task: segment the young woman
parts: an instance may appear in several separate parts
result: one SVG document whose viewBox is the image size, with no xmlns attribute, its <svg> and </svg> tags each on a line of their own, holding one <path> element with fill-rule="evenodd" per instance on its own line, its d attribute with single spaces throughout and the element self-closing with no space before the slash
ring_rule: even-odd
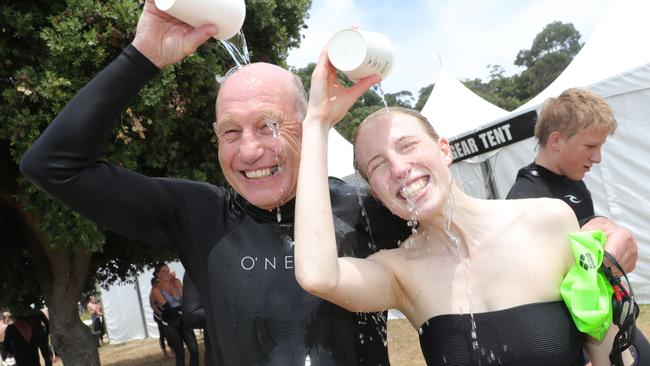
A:
<svg viewBox="0 0 650 366">
<path fill-rule="evenodd" d="M 302 150 L 296 206 L 295 247 L 295 267 L 297 280 L 305 290 L 350 310 L 364 312 L 395 308 L 401 310 L 420 333 L 421 348 L 428 365 L 524 364 L 529 365 L 583 365 L 583 340 L 594 365 L 609 365 L 608 355 L 612 345 L 613 329 L 601 342 L 588 337 L 578 331 L 560 295 L 560 283 L 574 261 L 567 239 L 567 233 L 579 230 L 575 215 L 562 201 L 547 199 L 510 201 L 474 199 L 460 190 L 453 182 L 449 166 L 452 161 L 448 140 L 439 137 L 425 119 L 416 112 L 400 109 L 383 110 L 370 115 L 359 127 L 355 141 L 355 160 L 359 173 L 368 181 L 373 195 L 394 213 L 406 220 L 418 220 L 417 230 L 400 248 L 379 252 L 365 259 L 338 258 L 327 186 L 326 158 L 328 129 L 340 120 L 359 95 L 379 79 L 373 76 L 362 80 L 349 89 L 342 88 L 324 51 L 313 74 L 308 114 L 303 124 Z"/>
<path fill-rule="evenodd" d="M 183 341 L 187 347 L 190 353 L 190 366 L 199 366 L 198 344 L 193 330 L 184 327 L 182 322 L 181 307 L 183 288 L 180 280 L 173 276 L 165 262 L 161 262 L 156 265 L 154 271 L 154 277 L 158 280 L 156 286 L 152 288 L 152 294 L 155 305 L 162 311 L 163 331 L 165 337 L 175 356 L 176 366 L 183 366 L 185 363 L 184 358 L 185 354 L 183 345 Z"/>
</svg>

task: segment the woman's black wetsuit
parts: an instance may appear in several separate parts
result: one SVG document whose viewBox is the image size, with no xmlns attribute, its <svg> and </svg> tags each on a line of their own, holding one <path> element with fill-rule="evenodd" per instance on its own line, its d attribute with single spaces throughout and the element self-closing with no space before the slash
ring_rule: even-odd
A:
<svg viewBox="0 0 650 366">
<path fill-rule="evenodd" d="M 219 364 L 236 366 L 247 365 L 388 365 L 384 322 L 374 315 L 352 313 L 303 291 L 295 280 L 293 266 L 293 200 L 280 208 L 281 218 L 279 223 L 276 214 L 253 206 L 231 189 L 193 181 L 169 178 L 150 178 L 101 160 L 103 148 L 120 115 L 143 86 L 158 73 L 158 69 L 130 45 L 123 53 L 78 93 L 61 112 L 22 159 L 21 170 L 25 176 L 49 194 L 109 230 L 143 241 L 168 244 L 173 247 L 199 291 L 204 307 L 207 325 L 216 359 Z M 340 255 L 364 257 L 381 248 L 393 247 L 408 234 L 406 225 L 369 197 L 365 199 L 366 210 L 372 227 L 374 245 L 366 230 L 366 218 L 362 215 L 354 187 L 333 178 L 330 185 L 337 240 Z"/>
<path fill-rule="evenodd" d="M 433 317 L 421 327 L 420 340 L 422 351 L 428 366 L 444 365 L 451 366 L 466 366 L 493 365 L 512 366 L 516 365 L 539 366 L 583 366 L 583 334 L 577 329 L 565 304 L 561 301 L 528 304 L 498 311 L 473 314 L 476 333 L 476 337 L 472 339 L 472 320 L 470 314 L 450 314 Z"/>
</svg>

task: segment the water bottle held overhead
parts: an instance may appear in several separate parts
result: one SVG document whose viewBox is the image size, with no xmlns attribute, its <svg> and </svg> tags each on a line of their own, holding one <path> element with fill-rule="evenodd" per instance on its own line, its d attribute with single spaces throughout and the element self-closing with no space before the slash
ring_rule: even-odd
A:
<svg viewBox="0 0 650 366">
<path fill-rule="evenodd" d="M 244 0 L 155 0 L 156 7 L 161 10 L 196 28 L 208 24 L 213 24 L 217 26 L 220 31 L 213 37 L 220 40 L 225 40 L 230 38 L 240 31 L 244 21 L 246 10 Z"/>
<path fill-rule="evenodd" d="M 380 75 L 383 81 L 392 70 L 394 50 L 391 41 L 384 35 L 378 32 L 364 31 L 352 28 L 348 28 L 339 31 L 331 38 L 328 44 L 328 57 L 333 66 L 345 74 L 351 79 L 355 81 L 374 74 Z"/>
</svg>

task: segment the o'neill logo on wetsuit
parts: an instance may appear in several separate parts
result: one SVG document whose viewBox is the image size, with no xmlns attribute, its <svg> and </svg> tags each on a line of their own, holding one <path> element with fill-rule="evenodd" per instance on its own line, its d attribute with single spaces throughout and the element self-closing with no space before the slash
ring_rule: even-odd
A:
<svg viewBox="0 0 650 366">
<path fill-rule="evenodd" d="M 286 270 L 293 269 L 293 256 L 273 257 L 261 257 L 263 258 L 248 256 L 246 256 L 241 259 L 240 263 L 243 270 L 249 271 L 257 268 L 261 268 L 265 270 L 275 270 L 282 269 Z"/>
<path fill-rule="evenodd" d="M 572 203 L 577 204 L 583 202 L 576 197 L 577 196 L 571 195 L 565 195 L 564 197 L 570 201 Z"/>
</svg>

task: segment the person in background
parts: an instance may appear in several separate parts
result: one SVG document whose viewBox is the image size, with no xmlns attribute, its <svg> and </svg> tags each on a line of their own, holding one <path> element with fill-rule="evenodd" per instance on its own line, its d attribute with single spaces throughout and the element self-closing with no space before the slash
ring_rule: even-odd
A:
<svg viewBox="0 0 650 366">
<path fill-rule="evenodd" d="M 166 357 L 170 357 L 167 351 L 165 340 L 164 328 L 165 324 L 162 319 L 162 309 L 156 301 L 153 295 L 153 289 L 157 287 L 159 282 L 156 277 L 152 277 L 151 282 L 151 290 L 149 296 L 149 303 L 153 314 L 153 318 L 156 323 L 158 328 L 159 338 L 159 344 L 164 356 Z"/>
<path fill-rule="evenodd" d="M 12 312 L 13 322 L 7 326 L 5 337 L 5 346 L 7 353 L 13 355 L 17 366 L 41 366 L 40 362 L 37 331 L 30 321 L 28 316 L 16 312 Z M 50 358 L 50 354 L 41 354 L 44 359 Z"/>
<path fill-rule="evenodd" d="M 46 366 L 51 366 L 53 362 L 53 354 L 49 345 L 49 338 L 50 328 L 49 319 L 43 311 L 39 309 L 33 309 L 25 315 L 26 317 L 31 324 L 34 330 L 34 338 L 43 357 Z"/>
<path fill-rule="evenodd" d="M 520 169 L 517 174 L 515 182 L 507 195 L 507 199 L 516 199 L 544 197 L 561 199 L 571 207 L 579 222 L 582 230 L 603 230 L 607 235 L 606 251 L 616 258 L 626 273 L 633 271 L 638 257 L 638 246 L 630 231 L 620 226 L 609 218 L 596 215 L 590 192 L 583 179 L 593 166 L 600 163 L 602 159 L 601 149 L 608 137 L 616 132 L 617 122 L 610 107 L 604 99 L 586 90 L 578 88 L 570 88 L 561 93 L 557 98 L 550 98 L 544 103 L 535 126 L 535 136 L 538 142 L 538 152 L 534 162 Z M 650 344 L 640 330 L 636 327 L 635 345 L 641 355 L 650 355 Z"/>
<path fill-rule="evenodd" d="M 166 263 L 161 262 L 155 265 L 154 275 L 158 280 L 157 286 L 152 289 L 152 293 L 155 303 L 162 311 L 163 332 L 167 341 L 174 352 L 176 362 L 176 366 L 184 366 L 185 353 L 183 343 L 186 345 L 190 354 L 190 366 L 198 366 L 199 362 L 198 345 L 194 332 L 183 323 L 181 306 L 183 295 L 183 286 L 180 280 L 172 276 Z"/>
<path fill-rule="evenodd" d="M 4 361 L 7 357 L 7 353 L 4 345 L 6 329 L 8 327 L 10 320 L 10 313 L 4 309 L 0 314 L 0 361 Z"/>
<path fill-rule="evenodd" d="M 205 313 L 198 290 L 187 273 L 185 273 L 183 279 L 183 295 L 181 307 L 182 307 L 182 316 L 184 326 L 190 329 L 200 329 L 203 331 L 204 339 L 204 354 L 205 364 L 217 366 L 220 365 L 215 361 L 221 357 L 213 357 L 210 342 L 210 337 L 206 326 Z"/>
<path fill-rule="evenodd" d="M 60 362 L 60 358 L 57 353 L 52 344 L 52 340 L 50 336 L 49 327 L 49 311 L 48 307 L 44 307 L 40 310 L 44 315 L 46 320 L 48 321 L 47 335 L 47 339 L 49 351 L 52 356 L 52 363 Z"/>
<path fill-rule="evenodd" d="M 103 340 L 103 308 L 100 302 L 96 299 L 95 295 L 90 295 L 87 304 L 86 308 L 91 317 L 92 322 L 92 326 L 91 328 L 93 336 L 96 337 L 97 347 L 101 347 Z"/>
</svg>

